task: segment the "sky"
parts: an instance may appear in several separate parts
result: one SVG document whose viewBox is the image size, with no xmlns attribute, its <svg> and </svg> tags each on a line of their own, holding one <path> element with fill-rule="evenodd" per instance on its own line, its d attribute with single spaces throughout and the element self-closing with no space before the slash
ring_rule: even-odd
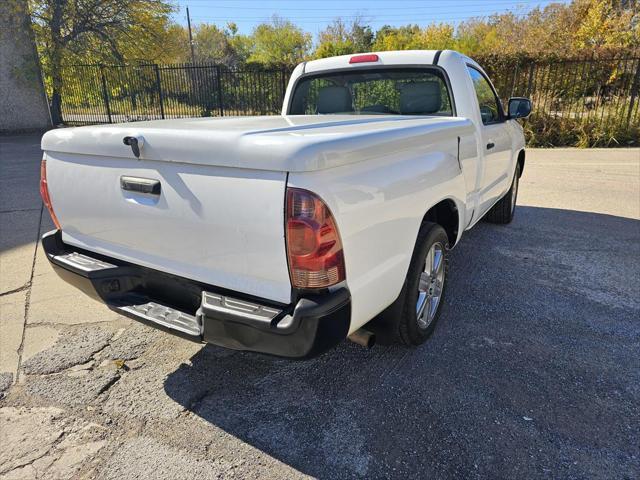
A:
<svg viewBox="0 0 640 480">
<path fill-rule="evenodd" d="M 522 15 L 538 6 L 543 7 L 551 3 L 569 3 L 569 0 L 456 0 L 452 1 L 434 0 L 276 0 L 272 1 L 248 0 L 176 0 L 180 10 L 174 14 L 175 21 L 186 26 L 186 7 L 189 7 L 192 24 L 209 23 L 223 26 L 230 22 L 236 22 L 240 33 L 249 34 L 257 24 L 268 21 L 274 13 L 291 21 L 316 37 L 334 18 L 341 17 L 347 21 L 360 17 L 375 30 L 386 24 L 396 26 L 410 24 L 425 25 L 442 22 L 457 24 L 469 18 L 486 16 L 496 13 L 505 13 L 509 11 Z"/>
</svg>

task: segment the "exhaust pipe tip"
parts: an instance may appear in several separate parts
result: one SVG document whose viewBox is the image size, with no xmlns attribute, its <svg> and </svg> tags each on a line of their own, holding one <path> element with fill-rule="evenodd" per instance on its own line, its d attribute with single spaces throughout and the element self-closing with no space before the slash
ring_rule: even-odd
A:
<svg viewBox="0 0 640 480">
<path fill-rule="evenodd" d="M 368 349 L 372 348 L 375 344 L 375 334 L 367 330 L 363 329 L 358 329 L 350 335 L 348 337 L 349 340 Z"/>
</svg>

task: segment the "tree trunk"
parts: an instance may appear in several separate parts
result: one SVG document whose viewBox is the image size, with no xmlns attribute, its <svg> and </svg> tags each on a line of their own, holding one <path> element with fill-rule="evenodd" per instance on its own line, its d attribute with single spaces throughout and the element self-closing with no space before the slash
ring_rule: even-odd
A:
<svg viewBox="0 0 640 480">
<path fill-rule="evenodd" d="M 53 124 L 55 125 L 61 124 L 63 120 L 62 115 L 62 97 L 61 97 L 63 81 L 62 76 L 62 56 L 64 47 L 62 36 L 62 31 L 63 15 L 67 0 L 52 0 L 52 12 L 50 28 L 50 72 L 52 83 L 51 112 Z"/>
</svg>

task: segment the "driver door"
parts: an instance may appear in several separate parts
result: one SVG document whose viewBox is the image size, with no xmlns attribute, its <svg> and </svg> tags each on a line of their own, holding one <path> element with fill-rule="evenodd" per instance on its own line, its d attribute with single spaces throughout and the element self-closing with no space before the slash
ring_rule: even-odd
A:
<svg viewBox="0 0 640 480">
<path fill-rule="evenodd" d="M 480 215 L 484 214 L 504 193 L 510 184 L 511 144 L 511 138 L 501 104 L 493 86 L 482 72 L 471 66 L 467 66 L 475 91 L 482 122 L 480 132 L 483 163 L 480 184 Z"/>
</svg>

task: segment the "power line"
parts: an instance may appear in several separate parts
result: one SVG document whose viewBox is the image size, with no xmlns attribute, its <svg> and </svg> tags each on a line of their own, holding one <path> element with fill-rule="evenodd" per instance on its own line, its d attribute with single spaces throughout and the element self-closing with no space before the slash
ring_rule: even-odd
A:
<svg viewBox="0 0 640 480">
<path fill-rule="evenodd" d="M 305 7 L 288 8 L 284 7 L 253 7 L 252 5 L 251 10 L 286 11 L 298 11 L 302 12 L 323 11 L 354 11 L 360 9 L 368 10 L 368 6 L 344 8 L 327 8 Z M 436 10 L 442 8 L 450 8 L 452 5 L 432 5 L 428 6 L 422 5 L 409 7 L 375 7 L 376 11 L 388 10 L 392 11 L 403 10 L 414 11 L 417 9 L 423 9 Z M 503 4 L 510 5 L 514 7 L 530 7 L 545 6 L 551 3 L 557 3 L 550 0 L 546 3 L 538 0 L 534 3 L 519 1 L 515 1 L 509 0 L 504 2 L 494 1 L 491 3 L 498 4 Z M 213 5 L 198 5 L 198 8 L 233 9 L 237 10 L 238 6 L 211 4 Z M 471 7 L 486 7 L 486 3 L 468 3 L 459 6 L 464 8 Z M 189 0 L 192 3 L 197 0 Z M 476 2 L 479 0 L 471 0 Z"/>
<path fill-rule="evenodd" d="M 357 19 L 365 17 L 383 17 L 383 19 L 391 18 L 395 21 L 399 21 L 398 17 L 409 21 L 414 20 L 427 19 L 434 18 L 436 15 L 420 14 L 408 16 L 404 14 L 396 15 L 390 15 L 361 14 L 357 15 L 344 15 L 327 17 L 315 16 L 300 16 L 290 15 L 284 16 L 281 18 L 293 21 L 306 20 L 312 20 L 321 21 L 325 20 L 330 21 L 337 18 L 346 19 Z M 512 10 L 496 10 L 486 14 L 486 11 L 481 11 L 469 12 L 469 15 L 447 17 L 447 19 L 482 17 L 488 17 L 499 14 L 507 14 L 511 13 L 515 16 L 526 16 L 531 12 L 521 13 L 517 13 Z M 247 17 L 239 17 L 235 16 L 231 19 L 228 17 L 218 17 L 202 16 L 198 15 L 198 19 L 215 20 L 224 21 L 231 20 L 236 21 L 240 20 L 247 21 L 260 21 L 271 18 L 271 15 Z M 460 12 L 437 12 L 437 16 L 453 14 L 454 15 Z"/>
<path fill-rule="evenodd" d="M 465 15 L 460 15 L 461 10 L 439 10 L 439 8 L 449 8 L 453 5 L 444 5 L 424 6 L 424 0 L 421 6 L 415 7 L 423 9 L 429 8 L 430 12 L 420 11 L 413 15 L 406 13 L 390 14 L 386 13 L 380 14 L 381 10 L 415 10 L 410 7 L 376 7 L 373 13 L 355 11 L 351 9 L 303 8 L 258 7 L 246 7 L 252 10 L 263 10 L 272 12 L 268 14 L 252 16 L 220 16 L 196 15 L 197 20 L 205 23 L 209 21 L 218 22 L 268 22 L 275 15 L 282 11 L 292 11 L 309 12 L 310 15 L 288 14 L 280 15 L 283 19 L 304 25 L 324 25 L 338 18 L 346 21 L 359 19 L 371 23 L 441 23 L 451 22 L 456 23 L 471 19 L 482 19 L 497 15 L 511 14 L 515 17 L 524 17 L 530 15 L 535 8 L 544 7 L 551 3 L 565 2 L 570 0 L 515 0 L 492 0 L 493 4 L 503 4 L 503 7 L 487 12 L 487 8 L 470 11 L 466 8 L 485 6 L 487 4 L 468 3 L 459 6 L 464 8 Z M 349 15 L 341 14 L 329 16 L 317 15 L 311 15 L 311 11 L 349 11 L 354 13 Z M 217 5 L 211 8 L 233 8 L 235 7 Z M 464 1 L 475 2 L 479 0 L 458 0 L 458 3 Z M 242 1 L 254 1 L 252 0 L 238 0 Z M 322 0 L 328 2 L 334 0 Z M 198 8 L 210 8 L 204 6 Z"/>
<path fill-rule="evenodd" d="M 532 4 L 555 3 L 566 3 L 572 0 L 495 0 L 491 0 L 491 4 L 501 3 L 510 4 L 517 3 Z M 206 0 L 189 0 L 189 3 L 215 3 L 215 8 L 235 8 L 231 5 L 221 6 L 218 1 Z M 456 3 L 464 5 L 467 2 L 476 2 L 479 0 L 456 0 Z M 389 0 L 360 0 L 369 4 L 378 1 L 388 3 Z M 345 0 L 323 0 L 323 3 L 338 2 L 345 3 Z M 427 3 L 423 0 L 402 0 L 405 1 L 417 1 L 422 4 Z M 233 3 L 244 1 L 255 2 L 255 0 L 235 0 Z M 281 2 L 286 1 L 294 1 L 298 2 L 301 0 L 277 0 Z M 424 8 L 434 7 L 432 6 L 425 6 Z M 300 9 L 304 9 L 308 7 L 300 7 Z M 351 2 L 356 1 L 360 1 L 358 0 L 350 0 Z M 421 8 L 419 5 L 414 8 Z M 260 7 L 251 7 L 253 9 Z M 441 2 L 438 0 L 437 4 Z M 281 7 L 275 7 L 279 9 Z"/>
<path fill-rule="evenodd" d="M 485 20 L 489 17 L 485 16 L 451 17 L 447 19 L 404 19 L 391 21 L 379 20 L 367 20 L 366 23 L 373 27 L 386 24 L 396 26 L 400 24 L 411 25 L 442 24 L 457 24 L 469 20 Z M 312 27 L 313 26 L 327 26 L 329 22 L 328 20 L 320 21 L 296 21 L 296 25 Z M 219 23 L 231 22 L 233 20 L 226 19 L 222 19 L 214 22 Z M 265 19 L 259 20 L 256 22 L 267 22 L 271 19 L 267 18 Z M 204 21 L 203 21 L 200 23 L 209 23 Z"/>
</svg>

